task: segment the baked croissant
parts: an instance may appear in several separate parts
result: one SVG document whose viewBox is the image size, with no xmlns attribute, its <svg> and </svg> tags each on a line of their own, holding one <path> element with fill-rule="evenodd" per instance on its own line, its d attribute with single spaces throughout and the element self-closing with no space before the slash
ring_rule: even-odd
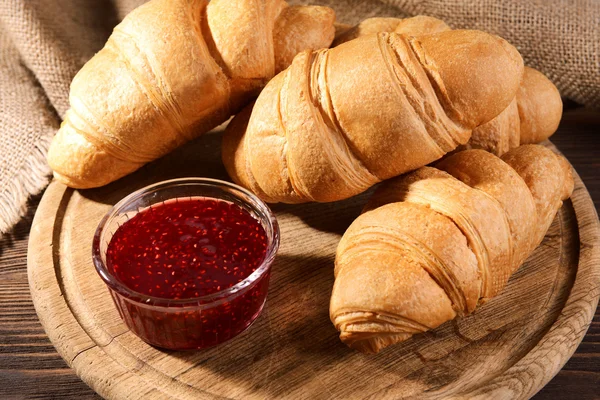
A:
<svg viewBox="0 0 600 400">
<path fill-rule="evenodd" d="M 562 114 L 562 101 L 558 90 L 551 81 L 540 72 L 532 68 L 525 67 L 523 78 L 516 97 L 507 108 L 494 119 L 474 129 L 468 143 L 456 150 L 475 148 L 487 150 L 499 156 L 505 153 L 510 149 L 523 144 L 538 143 L 548 138 L 557 130 Z M 375 34 L 379 32 L 393 32 L 416 36 L 431 34 L 451 30 L 449 26 L 437 18 L 426 16 L 417 16 L 405 19 L 391 18 L 370 18 L 347 30 L 336 37 L 333 44 L 335 46 L 362 36 Z"/>
<path fill-rule="evenodd" d="M 332 44 L 333 47 L 357 38 L 384 32 L 393 32 L 413 36 L 419 36 L 437 33 L 451 30 L 451 28 L 443 21 L 434 17 L 419 15 L 412 17 L 403 19 L 390 17 L 380 17 L 368 18 L 362 21 L 357 25 L 341 31 L 337 34 Z"/>
<path fill-rule="evenodd" d="M 420 167 L 440 158 L 468 140 L 474 128 L 494 118 L 508 106 L 517 92 L 523 71 L 523 62 L 517 50 L 501 38 L 479 31 L 455 30 L 416 38 L 394 33 L 382 33 L 358 38 L 331 49 L 299 53 L 290 67 L 275 77 L 260 94 L 252 110 L 248 109 L 234 118 L 226 130 L 223 141 L 223 161 L 232 179 L 269 202 L 298 203 L 312 201 L 325 202 L 345 199 L 361 192 L 378 182 Z"/>
<path fill-rule="evenodd" d="M 496 295 L 503 289 L 511 275 L 541 242 L 563 200 L 570 196 L 574 185 L 569 164 L 564 158 L 539 145 L 524 145 L 508 152 L 501 158 L 482 150 L 466 150 L 450 156 L 433 167 L 423 167 L 409 174 L 384 183 L 371 198 L 364 213 L 355 220 L 344 234 L 338 246 L 335 265 L 335 281 L 330 304 L 330 319 L 340 332 L 340 339 L 352 348 L 369 353 L 376 352 L 389 345 L 408 339 L 414 334 L 432 329 L 449 320 L 469 314 L 480 304 Z"/>
<path fill-rule="evenodd" d="M 105 185 L 133 171 L 225 121 L 249 102 L 278 71 L 288 66 L 298 51 L 328 47 L 334 38 L 334 12 L 330 8 L 313 6 L 289 6 L 282 0 L 196 0 L 152 0 L 134 10 L 117 26 L 104 47 L 76 75 L 71 85 L 69 111 L 49 150 L 48 160 L 56 179 L 74 188 L 89 188 Z"/>
</svg>

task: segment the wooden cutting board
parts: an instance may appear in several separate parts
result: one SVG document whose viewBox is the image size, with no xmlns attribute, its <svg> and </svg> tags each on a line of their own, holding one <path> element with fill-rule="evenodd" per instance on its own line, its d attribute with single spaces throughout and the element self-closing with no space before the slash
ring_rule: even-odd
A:
<svg viewBox="0 0 600 400">
<path fill-rule="evenodd" d="M 580 343 L 594 314 L 600 293 L 600 239 L 598 219 L 591 198 L 577 175 L 574 196 L 562 206 L 543 243 L 511 279 L 503 293 L 466 318 L 446 323 L 437 329 L 387 349 L 377 355 L 363 355 L 341 344 L 327 314 L 333 279 L 333 259 L 338 240 L 351 221 L 357 217 L 370 192 L 337 204 L 273 205 L 281 227 L 282 241 L 272 276 L 267 304 L 261 316 L 249 330 L 226 344 L 207 350 L 191 352 L 169 352 L 150 347 L 131 333 L 121 321 L 104 284 L 97 275 L 91 260 L 92 237 L 96 226 L 112 204 L 134 190 L 156 181 L 183 176 L 200 176 L 228 179 L 219 159 L 220 134 L 211 134 L 111 185 L 96 190 L 76 191 L 54 181 L 47 189 L 34 220 L 29 243 L 28 262 L 29 281 L 36 310 L 48 336 L 64 359 L 90 387 L 108 399 L 311 398 L 405 398 L 434 399 L 445 398 L 514 399 L 531 397 L 558 372 Z"/>
</svg>

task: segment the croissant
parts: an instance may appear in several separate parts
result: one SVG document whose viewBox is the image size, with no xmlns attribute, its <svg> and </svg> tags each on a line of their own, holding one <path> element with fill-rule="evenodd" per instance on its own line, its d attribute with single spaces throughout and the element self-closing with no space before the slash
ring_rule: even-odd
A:
<svg viewBox="0 0 600 400">
<path fill-rule="evenodd" d="M 330 8 L 313 6 L 289 6 L 282 0 L 182 0 L 152 0 L 131 12 L 114 30 L 103 49 L 84 65 L 71 83 L 70 108 L 49 150 L 48 161 L 54 172 L 55 178 L 74 188 L 90 188 L 104 185 L 128 174 L 225 121 L 247 104 L 278 71 L 288 66 L 298 51 L 328 47 L 334 38 L 334 12 Z"/>
<path fill-rule="evenodd" d="M 466 145 L 459 146 L 457 150 L 473 148 L 478 148 L 486 150 L 500 156 L 509 150 L 522 144 L 538 143 L 548 138 L 557 130 L 562 114 L 562 101 L 558 90 L 551 81 L 540 72 L 532 68 L 525 67 L 523 78 L 516 97 L 506 109 L 495 118 L 473 130 L 471 138 Z M 405 19 L 391 18 L 369 18 L 343 32 L 336 37 L 333 44 L 335 46 L 356 38 L 381 32 L 393 32 L 416 36 L 431 34 L 451 30 L 449 26 L 439 19 L 427 16 L 417 16 Z"/>
<path fill-rule="evenodd" d="M 403 19 L 390 17 L 380 17 L 368 18 L 362 21 L 357 25 L 341 31 L 337 34 L 332 44 L 333 47 L 357 38 L 382 32 L 392 32 L 414 36 L 419 36 L 437 33 L 452 30 L 444 21 L 430 16 L 419 15 L 417 16 Z"/>
<path fill-rule="evenodd" d="M 335 281 L 330 303 L 330 317 L 345 344 L 362 352 L 372 353 L 453 319 L 471 313 L 478 305 L 495 296 L 503 289 L 511 275 L 541 242 L 563 200 L 570 196 L 574 185 L 569 164 L 564 158 L 539 145 L 524 145 L 508 152 L 501 158 L 482 150 L 466 150 L 450 156 L 433 167 L 423 167 L 409 174 L 384 183 L 371 198 L 364 213 L 355 220 L 344 234 L 337 249 L 335 265 Z"/>
<path fill-rule="evenodd" d="M 508 106 L 517 92 L 523 71 L 523 62 L 517 50 L 501 38 L 479 31 L 455 30 L 419 37 L 411 37 L 394 33 L 382 33 L 358 38 L 331 49 L 300 53 L 289 68 L 276 76 L 260 94 L 253 108 L 249 107 L 232 121 L 224 133 L 222 157 L 228 172 L 234 181 L 248 188 L 268 202 L 300 203 L 310 201 L 326 202 L 340 200 L 358 194 L 378 182 L 420 167 L 440 158 L 468 140 L 474 128 L 492 119 Z"/>
</svg>

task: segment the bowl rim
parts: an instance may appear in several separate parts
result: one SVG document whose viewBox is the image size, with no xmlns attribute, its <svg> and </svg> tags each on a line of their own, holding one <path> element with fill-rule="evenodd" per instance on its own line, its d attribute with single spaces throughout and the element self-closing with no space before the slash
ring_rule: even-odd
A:
<svg viewBox="0 0 600 400">
<path fill-rule="evenodd" d="M 278 222 L 274 214 L 264 201 L 248 190 L 238 185 L 229 182 L 211 178 L 186 177 L 162 181 L 146 186 L 127 195 L 110 208 L 100 222 L 95 232 L 92 245 L 92 257 L 96 271 L 108 287 L 113 291 L 133 302 L 153 307 L 169 307 L 176 306 L 177 311 L 183 311 L 187 307 L 195 309 L 213 308 L 245 293 L 269 271 L 279 247 L 280 241 L 280 234 Z M 101 245 L 101 240 L 108 222 L 119 214 L 119 211 L 132 202 L 152 193 L 174 187 L 183 185 L 223 188 L 230 189 L 230 193 L 243 203 L 247 207 L 258 213 L 260 217 L 259 223 L 264 227 L 268 237 L 267 251 L 263 260 L 258 268 L 245 278 L 229 288 L 203 296 L 180 299 L 171 299 L 153 296 L 138 292 L 130 288 L 117 279 L 109 270 L 102 258 Z M 201 197 L 223 201 L 227 200 L 210 196 L 199 195 L 174 197 L 172 199 Z M 248 200 L 239 196 L 236 191 L 246 195 Z"/>
</svg>

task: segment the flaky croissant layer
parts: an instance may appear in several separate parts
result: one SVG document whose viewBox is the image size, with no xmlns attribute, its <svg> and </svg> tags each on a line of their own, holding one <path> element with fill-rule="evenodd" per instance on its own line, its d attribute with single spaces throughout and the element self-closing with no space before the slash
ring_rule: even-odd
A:
<svg viewBox="0 0 600 400">
<path fill-rule="evenodd" d="M 362 352 L 376 352 L 389 345 L 408 339 L 414 334 L 432 329 L 449 320 L 471 313 L 478 305 L 495 296 L 504 288 L 509 278 L 541 242 L 563 200 L 570 196 L 574 185 L 569 164 L 564 158 L 539 145 L 525 145 L 507 152 L 502 159 L 482 150 L 465 150 L 448 157 L 434 167 L 423 167 L 409 174 L 386 182 L 371 198 L 363 214 L 356 219 L 345 233 L 338 246 L 335 267 L 335 281 L 330 303 L 330 316 L 344 343 Z"/>
<path fill-rule="evenodd" d="M 289 65 L 295 55 L 302 50 L 328 47 L 334 36 L 334 11 L 326 7 L 308 6 L 289 6 L 283 0 L 198 0 L 152 0 L 133 11 L 117 26 L 103 49 L 84 65 L 72 82 L 70 93 L 70 109 L 49 150 L 48 161 L 57 179 L 72 187 L 85 188 L 101 186 L 126 175 L 225 121 L 250 101 L 277 72 Z"/>
<path fill-rule="evenodd" d="M 466 145 L 459 146 L 460 150 L 475 148 L 486 150 L 500 156 L 509 150 L 523 144 L 539 143 L 551 136 L 557 130 L 562 114 L 562 103 L 559 91 L 551 81 L 540 72 L 532 68 L 525 67 L 523 77 L 516 96 L 507 108 L 492 120 L 474 129 L 470 139 Z M 356 38 L 383 32 L 394 32 L 412 36 L 422 36 L 452 30 L 449 26 L 437 18 L 419 15 L 414 17 L 404 19 L 392 18 L 367 18 L 357 25 L 337 34 L 333 44 L 335 46 Z"/>
<path fill-rule="evenodd" d="M 381 33 L 352 40 L 332 49 L 299 53 L 290 67 L 275 77 L 263 90 L 251 110 L 247 109 L 236 117 L 226 130 L 223 142 L 223 161 L 231 178 L 269 202 L 298 203 L 312 201 L 326 202 L 344 199 L 362 192 L 377 182 L 426 165 L 467 142 L 473 129 L 495 117 L 511 103 L 518 89 L 523 71 L 523 62 L 517 50 L 501 38 L 478 31 L 454 30 L 416 38 L 395 33 Z"/>
</svg>

